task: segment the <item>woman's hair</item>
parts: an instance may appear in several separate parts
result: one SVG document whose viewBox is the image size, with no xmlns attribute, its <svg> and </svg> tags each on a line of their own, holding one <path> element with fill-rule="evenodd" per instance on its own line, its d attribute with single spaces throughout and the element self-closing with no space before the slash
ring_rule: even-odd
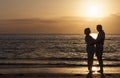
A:
<svg viewBox="0 0 120 78">
<path fill-rule="evenodd" d="M 91 33 L 90 28 L 85 28 L 84 33 L 84 34 L 88 34 Z"/>
</svg>

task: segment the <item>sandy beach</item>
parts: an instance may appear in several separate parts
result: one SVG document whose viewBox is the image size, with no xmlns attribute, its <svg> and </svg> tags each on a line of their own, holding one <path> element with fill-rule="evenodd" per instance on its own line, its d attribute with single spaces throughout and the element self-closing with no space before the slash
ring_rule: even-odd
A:
<svg viewBox="0 0 120 78">
<path fill-rule="evenodd" d="M 48 67 L 46 68 L 1 68 L 0 71 L 1 75 L 0 73 L 0 78 L 119 78 L 120 76 L 120 67 L 106 67 L 104 68 L 104 72 L 105 73 L 101 74 L 97 72 L 98 68 L 97 66 L 95 72 L 94 72 L 91 74 L 88 73 L 87 68 L 88 67 L 73 67 L 75 68 L 71 67 L 73 68 L 69 67 L 61 67 L 63 68 L 59 67 L 56 67 L 52 68 Z"/>
<path fill-rule="evenodd" d="M 100 75 L 96 74 L 91 75 L 93 76 L 88 76 L 88 74 L 84 75 L 84 74 L 75 75 L 65 74 L 13 74 L 15 75 L 11 74 L 7 74 L 9 75 L 0 75 L 1 78 L 120 78 L 120 74 L 107 74 L 103 75 L 103 76 L 99 74 Z"/>
</svg>

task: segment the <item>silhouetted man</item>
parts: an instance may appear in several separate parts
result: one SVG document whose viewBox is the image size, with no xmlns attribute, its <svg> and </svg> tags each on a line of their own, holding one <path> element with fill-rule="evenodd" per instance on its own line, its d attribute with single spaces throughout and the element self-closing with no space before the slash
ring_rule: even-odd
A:
<svg viewBox="0 0 120 78">
<path fill-rule="evenodd" d="M 97 71 L 103 73 L 103 62 L 102 58 L 103 52 L 104 46 L 103 48 L 105 37 L 105 33 L 102 28 L 102 25 L 97 25 L 97 31 L 99 32 L 98 35 L 98 36 L 96 40 L 96 55 L 99 63 L 100 69 L 101 70 Z"/>
</svg>

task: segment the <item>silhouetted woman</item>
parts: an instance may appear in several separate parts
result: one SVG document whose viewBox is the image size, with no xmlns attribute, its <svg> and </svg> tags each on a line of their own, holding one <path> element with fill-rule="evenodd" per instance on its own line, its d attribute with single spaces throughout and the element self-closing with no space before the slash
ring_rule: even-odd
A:
<svg viewBox="0 0 120 78">
<path fill-rule="evenodd" d="M 90 28 L 86 28 L 84 31 L 84 33 L 86 36 L 85 35 L 86 48 L 88 58 L 87 62 L 88 60 L 88 68 L 89 72 L 92 72 L 93 59 L 95 50 L 95 45 L 94 47 L 95 41 L 90 35 L 91 31 Z"/>
</svg>

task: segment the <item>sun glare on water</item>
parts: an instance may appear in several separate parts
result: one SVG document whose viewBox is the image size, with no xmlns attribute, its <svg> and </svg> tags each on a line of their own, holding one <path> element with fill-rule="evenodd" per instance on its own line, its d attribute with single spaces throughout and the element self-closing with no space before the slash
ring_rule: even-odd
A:
<svg viewBox="0 0 120 78">
<path fill-rule="evenodd" d="M 92 70 L 96 73 L 98 69 L 97 67 L 92 67 Z"/>
<path fill-rule="evenodd" d="M 95 39 L 96 39 L 98 34 L 96 33 L 91 33 L 90 35 Z"/>
</svg>

